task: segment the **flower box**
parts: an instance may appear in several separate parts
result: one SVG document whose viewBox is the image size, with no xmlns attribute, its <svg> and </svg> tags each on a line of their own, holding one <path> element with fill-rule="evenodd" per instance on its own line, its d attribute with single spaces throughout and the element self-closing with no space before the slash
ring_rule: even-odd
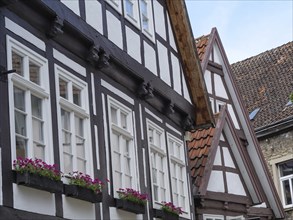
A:
<svg viewBox="0 0 293 220">
<path fill-rule="evenodd" d="M 20 172 L 13 171 L 14 179 L 14 183 L 19 184 L 17 185 L 22 185 L 33 188 L 50 192 L 51 193 L 62 193 L 63 191 L 63 185 L 62 181 L 54 180 L 50 179 L 50 178 L 27 172 L 22 173 Z"/>
<path fill-rule="evenodd" d="M 155 218 L 160 218 L 164 220 L 177 220 L 179 219 L 179 215 L 178 215 L 168 212 L 161 210 L 153 209 L 153 213 Z"/>
<path fill-rule="evenodd" d="M 64 193 L 66 196 L 82 200 L 93 203 L 98 203 L 102 201 L 102 193 L 96 193 L 92 190 L 84 187 L 81 187 L 77 185 L 66 185 L 65 183 L 64 188 Z"/>
<path fill-rule="evenodd" d="M 122 199 L 116 199 L 116 206 L 118 209 L 122 209 L 126 211 L 132 212 L 138 214 L 144 214 L 145 212 L 145 205 L 139 204 L 128 200 Z"/>
</svg>

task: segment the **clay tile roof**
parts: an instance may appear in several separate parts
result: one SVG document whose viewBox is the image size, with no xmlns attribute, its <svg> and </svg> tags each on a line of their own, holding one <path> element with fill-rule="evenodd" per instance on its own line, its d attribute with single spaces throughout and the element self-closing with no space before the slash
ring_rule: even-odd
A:
<svg viewBox="0 0 293 220">
<path fill-rule="evenodd" d="M 202 128 L 195 131 L 191 132 L 191 140 L 187 142 L 188 148 L 189 159 L 190 161 L 191 175 L 193 183 L 194 184 L 198 187 L 200 186 L 200 181 L 202 176 L 203 176 L 208 157 L 210 151 L 213 138 L 215 130 L 215 128 L 211 127 L 207 128 Z"/>
<path fill-rule="evenodd" d="M 200 61 L 202 61 L 204 56 L 207 45 L 208 45 L 209 35 L 204 35 L 200 37 L 195 39 L 196 46 Z"/>
<path fill-rule="evenodd" d="M 289 96 L 293 91 L 293 42 L 290 42 L 281 46 L 262 53 L 258 55 L 236 63 L 232 64 L 231 68 L 234 75 L 245 105 L 250 113 L 257 108 L 260 108 L 260 110 L 252 121 L 254 128 L 260 128 L 288 118 L 293 116 L 293 106 L 286 106 L 289 100 Z"/>
</svg>

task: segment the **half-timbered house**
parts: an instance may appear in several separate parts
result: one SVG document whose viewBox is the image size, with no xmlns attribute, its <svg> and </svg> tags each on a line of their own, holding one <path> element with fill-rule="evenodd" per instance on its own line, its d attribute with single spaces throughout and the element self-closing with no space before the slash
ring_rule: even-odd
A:
<svg viewBox="0 0 293 220">
<path fill-rule="evenodd" d="M 207 99 L 204 95 L 204 83 L 201 79 L 199 62 L 194 62 L 196 55 L 184 1 L 142 0 L 38 0 L 34 1 L 0 0 L 0 61 L 1 71 L 0 94 L 0 162 L 0 217 L 8 219 L 153 219 L 163 201 L 172 202 L 183 209 L 182 219 L 194 219 L 194 207 L 191 191 L 186 147 L 184 139 L 185 131 L 197 125 L 211 123 Z M 69 196 L 63 190 L 56 192 L 48 192 L 32 185 L 26 186 L 20 185 L 13 172 L 13 162 L 17 157 L 30 158 L 39 158 L 49 164 L 57 164 L 64 174 L 63 180 L 64 188 L 68 181 L 67 174 L 76 171 L 88 174 L 105 182 L 102 193 L 102 202 L 94 203 Z M 121 188 L 131 188 L 150 195 L 144 214 L 131 212 L 118 206 L 119 198 L 117 192 Z"/>
<path fill-rule="evenodd" d="M 196 39 L 197 48 L 203 72 L 209 99 L 216 121 L 214 126 L 198 128 L 191 132 L 189 136 L 188 147 L 191 171 L 191 175 L 193 187 L 192 191 L 195 199 L 195 210 L 197 218 L 206 220 L 243 219 L 280 219 L 284 218 L 284 213 L 256 138 L 254 133 L 250 125 L 247 113 L 243 106 L 231 72 L 229 63 L 216 28 L 213 28 L 210 34 Z"/>
</svg>

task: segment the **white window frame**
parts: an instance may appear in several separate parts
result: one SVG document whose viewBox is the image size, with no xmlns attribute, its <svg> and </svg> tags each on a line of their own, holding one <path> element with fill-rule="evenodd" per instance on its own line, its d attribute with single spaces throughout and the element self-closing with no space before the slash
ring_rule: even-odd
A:
<svg viewBox="0 0 293 220">
<path fill-rule="evenodd" d="M 166 149 L 165 132 L 162 128 L 150 120 L 146 118 L 147 126 L 148 142 L 150 170 L 151 174 L 152 195 L 153 201 L 153 207 L 157 209 L 160 209 L 162 200 L 163 201 L 170 201 L 170 197 L 169 178 L 169 170 L 168 166 L 167 161 L 168 158 Z M 163 162 L 162 162 L 165 169 L 164 172 L 164 180 L 158 178 L 158 199 L 157 201 L 155 200 L 154 191 L 153 168 L 152 165 L 152 152 L 153 152 L 157 155 L 155 156 L 159 156 L 163 157 Z M 160 142 L 161 146 L 157 146 L 152 143 L 150 143 L 149 138 L 149 128 L 150 128 L 161 133 Z M 161 193 L 160 188 L 165 189 L 166 192 L 165 195 L 166 198 L 161 198 Z M 165 188 L 162 187 L 161 182 L 164 181 L 165 185 Z"/>
<path fill-rule="evenodd" d="M 141 25 L 141 29 L 143 33 L 144 34 L 150 39 L 154 41 L 154 26 L 152 5 L 152 1 L 148 0 L 139 0 L 140 5 L 139 9 L 140 13 Z M 141 9 L 142 1 L 144 1 L 147 5 L 147 12 L 148 14 L 146 16 L 149 22 L 149 28 L 148 30 L 144 29 L 143 24 L 143 13 Z"/>
<path fill-rule="evenodd" d="M 84 120 L 83 121 L 83 128 L 84 148 L 85 154 L 84 158 L 78 158 L 85 160 L 85 173 L 93 176 L 92 159 L 92 145 L 91 138 L 90 117 L 89 113 L 88 86 L 86 82 L 80 79 L 72 74 L 68 71 L 61 67 L 55 64 L 55 78 L 56 92 L 57 112 L 58 116 L 59 136 L 59 144 L 60 164 L 60 168 L 63 173 L 64 171 L 64 165 L 62 135 L 62 129 L 61 108 L 70 113 L 70 122 L 74 123 L 75 115 Z M 81 95 L 80 93 L 81 101 L 80 106 L 73 103 L 73 98 L 72 90 L 69 90 L 69 95 L 68 100 L 60 96 L 59 85 L 59 80 L 60 78 L 68 82 L 71 87 L 73 85 L 81 89 Z M 72 171 L 77 171 L 77 159 L 78 157 L 77 152 L 76 141 L 75 126 L 71 125 L 71 134 L 72 160 L 73 158 L 72 164 L 73 168 Z"/>
<path fill-rule="evenodd" d="M 117 11 L 121 14 L 122 12 L 122 0 L 106 0 L 106 2 L 110 5 Z"/>
<path fill-rule="evenodd" d="M 244 216 L 232 216 L 234 217 L 230 216 L 227 216 L 226 219 L 229 220 L 245 220 Z"/>
<path fill-rule="evenodd" d="M 168 132 L 167 133 L 167 140 L 169 156 L 170 171 L 171 177 L 171 186 L 173 195 L 173 202 L 175 206 L 180 207 L 182 208 L 183 212 L 182 216 L 187 218 L 190 211 L 189 208 L 190 207 L 189 200 L 188 184 L 187 179 L 186 164 L 185 149 L 184 142 L 178 138 L 177 138 Z M 179 203 L 175 202 L 174 197 L 175 191 L 173 183 L 173 178 L 177 180 L 177 189 L 176 191 L 179 197 Z M 179 188 L 178 182 L 180 181 L 180 177 L 178 175 L 178 169 L 182 170 L 181 171 L 181 181 L 183 181 L 183 193 L 178 192 L 178 188 L 182 190 L 180 186 Z M 171 148 L 174 146 L 175 143 L 180 148 L 179 153 L 180 151 L 180 155 L 176 154 L 176 152 L 172 154 L 172 152 Z M 181 203 L 180 197 L 184 197 L 184 204 Z M 174 142 L 173 143 L 173 146 L 170 146 L 170 141 Z M 175 166 L 175 172 L 173 169 L 173 163 Z M 174 172 L 176 176 L 172 176 Z"/>
<path fill-rule="evenodd" d="M 281 195 L 282 201 L 284 208 L 292 208 L 293 206 L 293 174 L 292 174 L 285 176 L 281 177 L 281 173 L 280 170 L 281 172 L 280 164 L 285 163 L 291 161 L 289 160 L 290 161 L 285 161 L 279 164 L 278 166 L 279 174 L 279 178 L 281 191 Z M 283 183 L 285 181 L 289 181 L 289 184 L 291 196 L 291 200 L 292 204 L 290 204 L 286 205 L 284 192 L 284 188 Z"/>
<path fill-rule="evenodd" d="M 224 102 L 219 100 L 216 100 L 216 112 L 214 113 L 219 113 L 220 111 L 220 106 L 223 106 L 227 104 L 227 103 Z"/>
<path fill-rule="evenodd" d="M 139 190 L 139 185 L 137 175 L 138 177 L 137 170 L 137 154 L 135 146 L 134 123 L 134 118 L 133 120 L 134 115 L 133 111 L 129 108 L 115 99 L 107 95 L 108 108 L 109 124 L 108 122 L 110 134 L 111 161 L 113 177 L 112 182 L 113 180 L 114 197 L 118 198 L 117 190 L 120 188 L 131 188 Z M 118 149 L 121 151 L 115 151 L 114 146 L 113 148 L 111 143 L 114 139 L 113 137 L 114 133 L 119 134 L 118 141 L 119 145 L 122 144 L 126 139 L 128 142 L 129 152 L 127 153 L 121 149 Z M 112 123 L 111 107 L 117 110 L 117 124 Z M 131 173 L 126 173 L 124 163 L 125 162 L 124 157 L 130 158 L 130 164 L 129 168 Z M 126 117 L 126 128 L 121 127 L 121 122 L 120 118 L 122 112 Z M 114 161 L 114 154 L 119 154 L 123 159 L 119 162 L 122 164 L 117 164 L 117 161 Z M 130 185 L 126 185 L 124 176 L 131 178 Z M 115 178 L 115 172 L 120 173 L 121 179 L 117 181 Z M 119 166 L 120 170 L 116 169 L 117 165 Z"/>
<path fill-rule="evenodd" d="M 25 120 L 27 135 L 26 133 L 27 141 L 27 158 L 34 158 L 34 152 L 33 145 L 33 133 L 32 131 L 33 127 L 32 123 L 31 100 L 31 95 L 33 95 L 41 99 L 42 99 L 42 113 L 43 131 L 44 159 L 47 163 L 53 163 L 52 138 L 52 128 L 51 111 L 49 88 L 48 61 L 43 57 L 14 39 L 7 35 L 7 69 L 13 69 L 12 58 L 12 51 L 13 51 L 23 57 L 24 64 L 23 69 L 24 77 L 16 73 L 13 73 L 8 76 L 9 98 L 10 121 L 11 131 L 10 135 L 11 141 L 11 153 L 12 160 L 16 159 L 16 143 L 15 138 L 16 134 L 15 129 L 14 97 L 14 87 L 23 90 L 25 93 L 25 98 L 26 106 L 29 106 L 26 113 L 26 118 L 30 118 L 30 120 Z M 31 81 L 29 77 L 29 70 L 28 63 L 30 59 L 39 66 L 40 75 L 40 84 L 37 84 Z"/>
<path fill-rule="evenodd" d="M 224 216 L 220 215 L 214 215 L 204 214 L 203 216 L 203 220 L 211 220 L 209 219 L 214 220 L 224 220 Z"/>
<path fill-rule="evenodd" d="M 140 29 L 141 25 L 140 27 L 140 16 L 139 9 L 138 0 L 123 0 L 124 12 L 124 16 L 127 20 Z M 128 1 L 132 3 L 133 5 L 133 16 L 130 16 L 127 12 L 126 1 Z"/>
</svg>

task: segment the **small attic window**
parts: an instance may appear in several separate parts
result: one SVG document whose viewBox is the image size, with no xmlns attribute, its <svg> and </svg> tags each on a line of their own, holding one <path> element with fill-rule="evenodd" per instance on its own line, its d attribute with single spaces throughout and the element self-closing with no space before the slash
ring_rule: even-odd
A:
<svg viewBox="0 0 293 220">
<path fill-rule="evenodd" d="M 255 116 L 256 116 L 260 109 L 261 108 L 257 108 L 255 109 L 249 114 L 249 118 L 250 120 L 254 120 Z"/>
</svg>

